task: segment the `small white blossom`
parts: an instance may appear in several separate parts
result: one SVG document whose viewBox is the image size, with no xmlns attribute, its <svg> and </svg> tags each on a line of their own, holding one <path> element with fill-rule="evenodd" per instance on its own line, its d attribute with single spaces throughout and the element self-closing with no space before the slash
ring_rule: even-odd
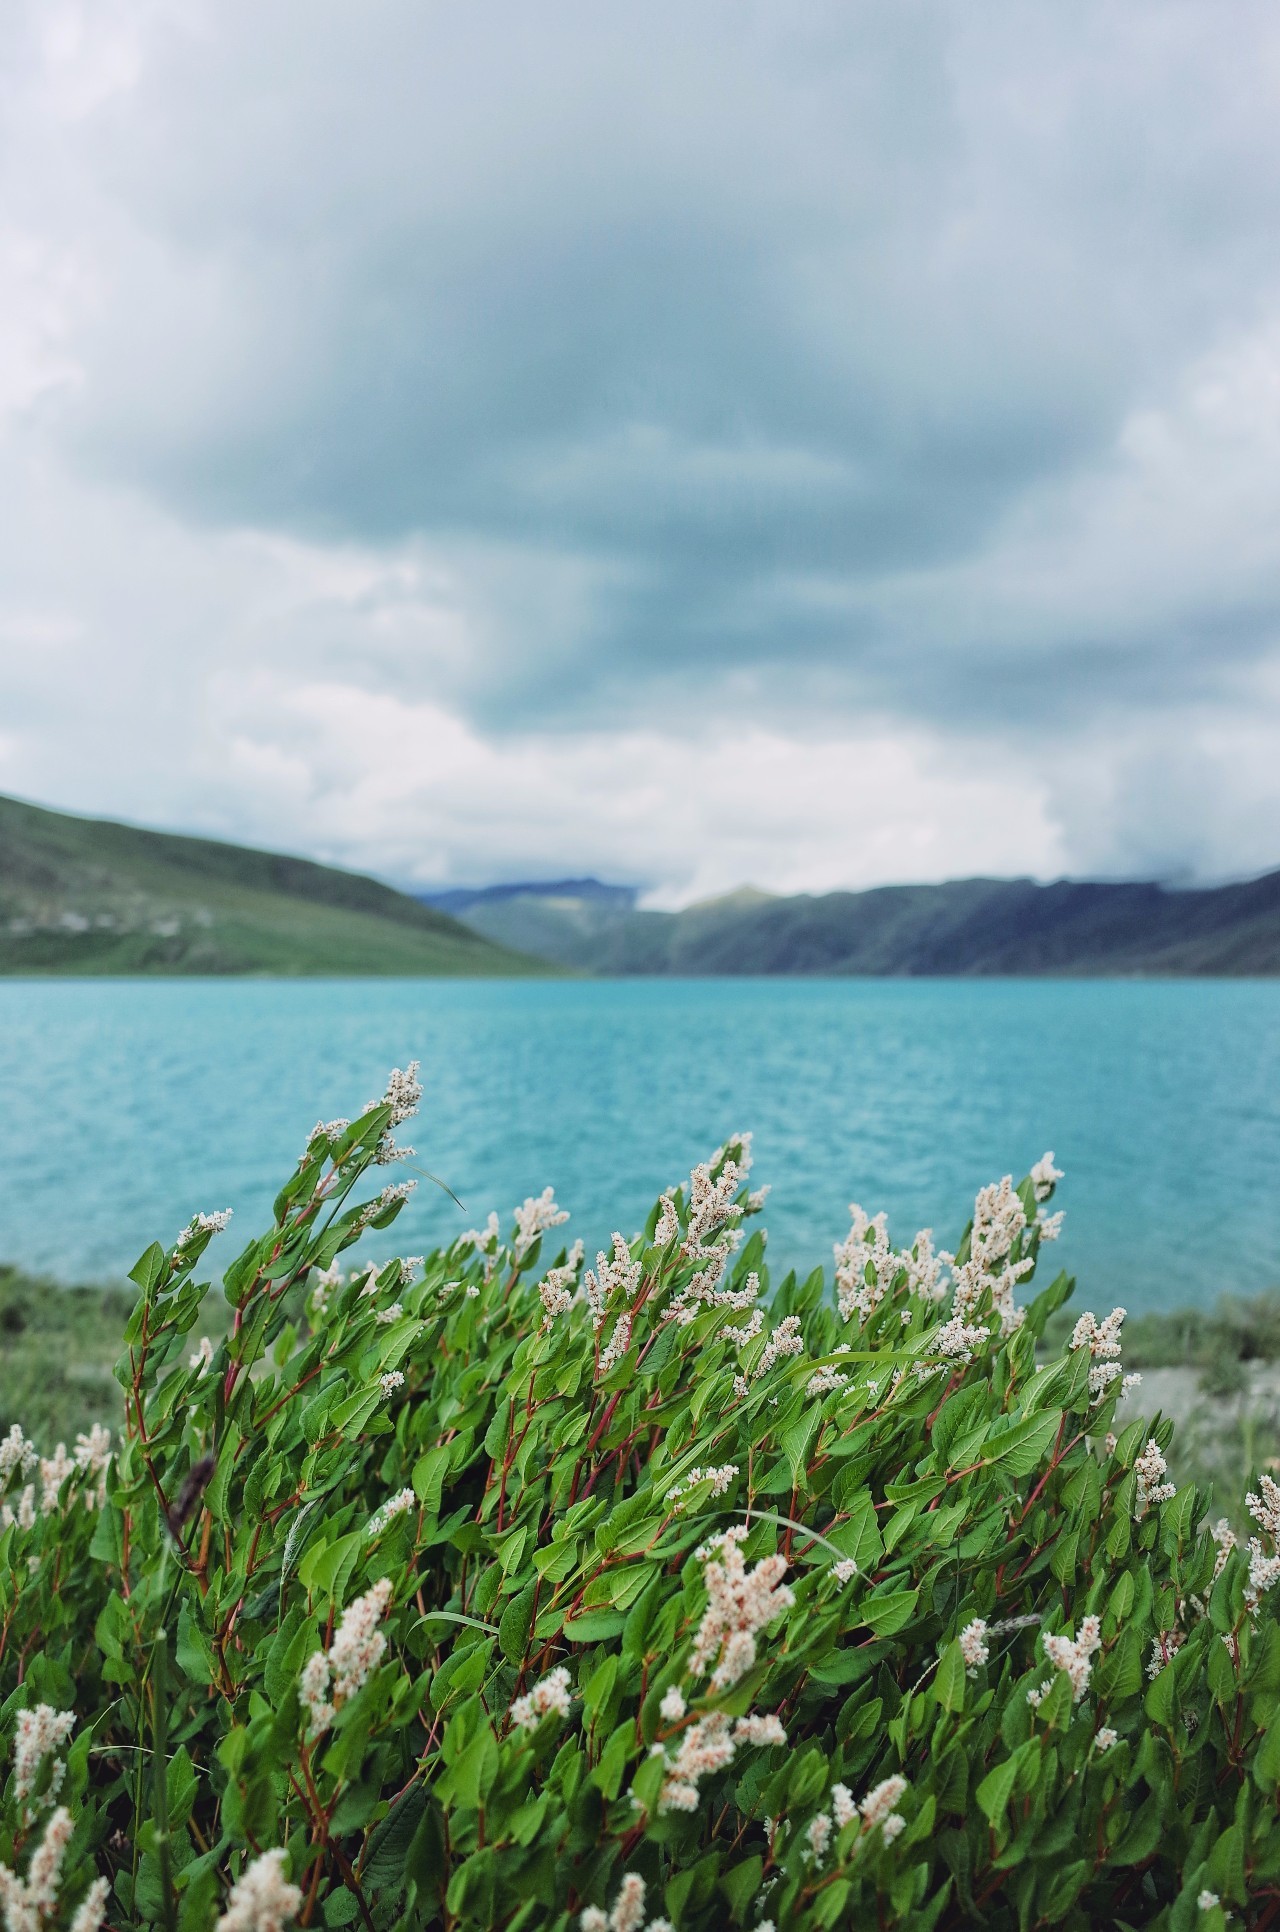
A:
<svg viewBox="0 0 1280 1932">
<path fill-rule="evenodd" d="M 73 1459 L 67 1455 L 65 1444 L 60 1441 L 56 1446 L 54 1456 L 48 1459 L 42 1458 L 39 1464 L 41 1487 L 41 1513 L 45 1516 L 52 1514 L 58 1507 L 62 1487 L 68 1477 L 75 1473 L 76 1465 Z"/>
<path fill-rule="evenodd" d="M 1118 1733 L 1111 1727 L 1101 1726 L 1095 1734 L 1094 1743 L 1100 1754 L 1111 1750 L 1118 1740 Z"/>
<path fill-rule="evenodd" d="M 989 1660 L 989 1629 L 985 1620 L 976 1617 L 961 1631 L 958 1641 L 967 1674 L 972 1676 Z"/>
<path fill-rule="evenodd" d="M 803 1353 L 804 1346 L 800 1331 L 800 1319 L 794 1315 L 785 1318 L 771 1333 L 764 1350 L 755 1369 L 753 1379 L 759 1380 L 766 1376 L 778 1360 Z"/>
<path fill-rule="evenodd" d="M 390 1600 L 393 1585 L 385 1577 L 346 1607 L 328 1652 L 314 1651 L 300 1675 L 299 1696 L 309 1715 L 308 1729 L 313 1738 L 327 1729 L 335 1710 L 356 1694 L 379 1663 L 386 1649 L 386 1638 L 378 1626 Z"/>
<path fill-rule="evenodd" d="M 1149 1439 L 1145 1449 L 1134 1463 L 1137 1485 L 1134 1510 L 1135 1518 L 1140 1518 L 1149 1506 L 1168 1500 L 1176 1493 L 1176 1485 L 1162 1481 L 1168 1467 L 1155 1440 Z"/>
<path fill-rule="evenodd" d="M 35 1468 L 39 1459 L 35 1446 L 26 1439 L 20 1426 L 14 1422 L 6 1436 L 0 1443 L 0 1492 L 6 1487 L 16 1468 L 24 1477 Z"/>
<path fill-rule="evenodd" d="M 302 1903 L 301 1889 L 284 1877 L 284 1849 L 273 1849 L 261 1855 L 248 1866 L 231 1888 L 226 1909 L 217 1920 L 216 1932 L 282 1932 L 285 1925 L 297 1915 Z"/>
<path fill-rule="evenodd" d="M 724 1495 L 739 1472 L 739 1464 L 727 1464 L 722 1466 L 705 1468 L 698 1466 L 690 1470 L 683 1481 L 667 1491 L 666 1499 L 669 1503 L 686 1494 L 702 1481 L 709 1480 L 711 1484 L 710 1494 L 714 1499 Z"/>
<path fill-rule="evenodd" d="M 1057 1183 L 1063 1178 L 1063 1171 L 1055 1167 L 1053 1151 L 1048 1151 L 1031 1167 L 1029 1176 L 1033 1185 L 1035 1198 L 1038 1202 L 1048 1199 Z"/>
<path fill-rule="evenodd" d="M 69 1932 L 100 1932 L 111 1893 L 110 1880 L 100 1876 L 91 1883 L 70 1921 Z"/>
<path fill-rule="evenodd" d="M 836 1829 L 841 1830 L 858 1816 L 858 1807 L 848 1787 L 841 1783 L 836 1783 L 831 1789 L 831 1815 Z"/>
<path fill-rule="evenodd" d="M 838 1560 L 831 1565 L 831 1571 L 839 1584 L 846 1585 L 858 1575 L 858 1567 L 854 1559 L 845 1557 Z"/>
<path fill-rule="evenodd" d="M 201 1335 L 196 1348 L 188 1358 L 188 1367 L 199 1372 L 202 1377 L 211 1368 L 214 1352 L 214 1346 L 210 1337 Z"/>
<path fill-rule="evenodd" d="M 36 1932 L 55 1911 L 63 1859 L 74 1830 L 69 1811 L 59 1806 L 51 1813 L 41 1840 L 31 1856 L 25 1881 L 0 1861 L 0 1901 L 4 1908 L 7 1932 Z"/>
<path fill-rule="evenodd" d="M 1214 1909 L 1220 1902 L 1219 1895 L 1205 1887 L 1197 1896 L 1197 1905 L 1199 1910 L 1206 1911 Z"/>
<path fill-rule="evenodd" d="M 568 1212 L 559 1208 L 555 1202 L 553 1189 L 548 1185 L 539 1197 L 529 1197 L 514 1210 L 516 1234 L 512 1252 L 516 1263 L 522 1262 L 542 1233 L 550 1228 L 561 1225 L 570 1218 Z"/>
<path fill-rule="evenodd" d="M 1079 1702 L 1088 1687 L 1092 1669 L 1092 1658 L 1101 1645 L 1101 1625 L 1098 1616 L 1086 1616 L 1081 1622 L 1076 1638 L 1061 1634 L 1047 1634 L 1043 1640 L 1045 1655 L 1056 1668 L 1067 1672 L 1071 1685 L 1073 1701 Z M 1028 1701 L 1037 1707 L 1050 1686 L 1047 1682 L 1028 1694 Z"/>
<path fill-rule="evenodd" d="M 832 1831 L 832 1821 L 826 1813 L 822 1812 L 814 1817 L 807 1830 L 808 1854 L 813 1860 L 817 1861 L 824 1857 L 828 1846 Z"/>
<path fill-rule="evenodd" d="M 397 1301 L 392 1303 L 386 1308 L 375 1312 L 375 1323 L 382 1325 L 389 1325 L 400 1319 L 404 1311 L 401 1303 Z"/>
<path fill-rule="evenodd" d="M 232 1216 L 232 1209 L 228 1209 L 211 1213 L 198 1213 L 181 1231 L 175 1244 L 175 1249 L 182 1249 L 201 1234 L 216 1234 L 225 1230 Z"/>
<path fill-rule="evenodd" d="M 23 1808 L 28 1823 L 35 1813 L 26 1803 L 33 1793 L 45 1757 L 53 1757 L 49 1783 L 40 1800 L 41 1805 L 54 1804 L 65 1776 L 65 1764 L 57 1754 L 70 1738 L 75 1726 L 74 1711 L 59 1711 L 50 1705 L 42 1703 L 18 1713 L 14 1746 L 14 1798 Z"/>
<path fill-rule="evenodd" d="M 1260 1476 L 1261 1496 L 1251 1491 L 1245 1497 L 1246 1506 L 1261 1532 L 1269 1535 L 1274 1539 L 1280 1539 L 1280 1485 L 1267 1473 Z"/>
<path fill-rule="evenodd" d="M 384 1373 L 379 1377 L 379 1382 L 383 1395 L 388 1397 L 395 1391 L 404 1385 L 405 1378 L 402 1372 L 398 1370 L 392 1370 Z"/>
<path fill-rule="evenodd" d="M 865 1828 L 871 1829 L 880 1824 L 886 1842 L 891 1842 L 902 1827 L 902 1820 L 895 1826 L 892 1821 L 897 1815 L 896 1808 L 908 1789 L 906 1779 L 895 1774 L 877 1784 L 861 1803 L 860 1810 Z"/>
<path fill-rule="evenodd" d="M 659 1713 L 666 1722 L 677 1722 L 685 1715 L 687 1706 L 683 1695 L 677 1685 L 671 1685 L 664 1694 L 659 1705 Z"/>
<path fill-rule="evenodd" d="M 366 1529 L 366 1537 L 373 1538 L 381 1534 L 395 1518 L 416 1506 L 417 1499 L 413 1488 L 404 1488 L 386 1501 L 381 1506 L 371 1517 Z"/>
<path fill-rule="evenodd" d="M 792 1591 L 782 1581 L 788 1565 L 780 1554 L 763 1558 L 750 1572 L 746 1568 L 740 1546 L 748 1531 L 737 1526 L 705 1544 L 704 1579 L 709 1601 L 695 1636 L 689 1669 L 701 1676 L 713 1665 L 712 1684 L 720 1690 L 739 1680 L 756 1661 L 755 1635 L 795 1601 Z"/>
<path fill-rule="evenodd" d="M 542 1718 L 552 1712 L 564 1718 L 569 1715 L 571 1704 L 570 1675 L 565 1667 L 559 1666 L 547 1674 L 526 1693 L 512 1701 L 509 1713 L 511 1724 L 518 1729 L 534 1729 Z"/>
</svg>

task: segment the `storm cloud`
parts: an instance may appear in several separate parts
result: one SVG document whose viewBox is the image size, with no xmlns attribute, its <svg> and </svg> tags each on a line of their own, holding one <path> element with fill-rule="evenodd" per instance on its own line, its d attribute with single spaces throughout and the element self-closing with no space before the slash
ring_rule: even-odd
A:
<svg viewBox="0 0 1280 1932">
<path fill-rule="evenodd" d="M 44 800 L 300 848 L 413 882 L 595 869 L 676 898 L 741 882 L 794 889 L 981 870 L 1222 876 L 1280 862 L 1280 21 L 1265 5 L 667 5 L 550 5 L 113 0 L 82 6 L 13 5 L 0 28 L 0 634 L 0 786 Z"/>
</svg>

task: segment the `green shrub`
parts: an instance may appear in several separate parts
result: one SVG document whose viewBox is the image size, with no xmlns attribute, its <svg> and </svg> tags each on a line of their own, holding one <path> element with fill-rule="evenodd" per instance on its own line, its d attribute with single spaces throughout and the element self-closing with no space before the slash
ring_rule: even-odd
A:
<svg viewBox="0 0 1280 1932">
<path fill-rule="evenodd" d="M 770 1286 L 739 1138 L 590 1269 L 547 1240 L 562 1219 L 548 1194 L 431 1258 L 351 1274 L 338 1261 L 364 1231 L 395 1220 L 405 1189 L 355 1196 L 418 1097 L 412 1069 L 355 1122 L 319 1127 L 276 1202 L 274 1225 L 225 1272 L 230 1326 L 203 1318 L 198 1263 L 220 1217 L 199 1217 L 173 1247 L 145 1252 L 121 1364 L 126 1420 L 113 1458 L 98 1431 L 36 1468 L 20 1433 L 0 1446 L 9 1499 L 0 1549 L 0 1734 L 15 1758 L 0 1812 L 0 1894 L 9 1927 L 97 1924 L 100 1873 L 111 1924 L 231 1932 L 279 1925 L 628 1929 L 1156 1925 L 1209 1931 L 1248 1909 L 1263 1924 L 1280 1901 L 1280 1632 L 1273 1609 L 1280 1489 L 1263 1477 L 1248 1549 L 1204 1527 L 1195 1491 L 1166 1479 L 1171 1426 L 1157 1417 L 1112 1436 L 1120 1320 L 1082 1318 L 1056 1359 L 1036 1365 L 1036 1340 L 1071 1288 L 1063 1275 L 1022 1307 L 1043 1240 L 1052 1164 L 983 1192 L 955 1257 L 891 1248 L 883 1224 L 856 1214 L 830 1292 L 820 1273 Z"/>
</svg>

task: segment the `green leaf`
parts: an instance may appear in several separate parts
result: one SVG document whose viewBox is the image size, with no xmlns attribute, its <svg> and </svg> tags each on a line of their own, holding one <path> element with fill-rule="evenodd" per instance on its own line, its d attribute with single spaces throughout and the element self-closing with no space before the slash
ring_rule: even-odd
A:
<svg viewBox="0 0 1280 1932">
<path fill-rule="evenodd" d="M 530 1583 L 511 1600 L 503 1613 L 498 1630 L 499 1648 L 508 1661 L 518 1664 L 523 1660 L 528 1642 L 537 1588 L 536 1583 Z"/>
<path fill-rule="evenodd" d="M 966 1685 L 966 1668 L 958 1641 L 948 1644 L 942 1653 L 934 1684 L 934 1694 L 940 1706 L 950 1712 L 960 1711 L 964 1706 Z"/>
</svg>

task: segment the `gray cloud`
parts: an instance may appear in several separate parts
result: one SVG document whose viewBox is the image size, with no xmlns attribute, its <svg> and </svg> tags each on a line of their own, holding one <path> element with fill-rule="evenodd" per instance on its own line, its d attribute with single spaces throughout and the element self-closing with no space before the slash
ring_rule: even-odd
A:
<svg viewBox="0 0 1280 1932">
<path fill-rule="evenodd" d="M 575 735 L 586 749 L 624 728 L 681 742 L 762 722 L 790 743 L 929 740 L 937 767 L 1004 772 L 1029 813 L 1024 863 L 1229 869 L 1280 856 L 1276 793 L 1230 752 L 1231 725 L 1273 718 L 1280 629 L 1280 278 L 1272 262 L 1280 189 L 1273 97 L 1280 29 L 1264 5 L 925 6 L 654 4 L 638 13 L 586 4 L 441 6 L 119 0 L 94 10 L 31 2 L 4 27 L 1 267 L 11 293 L 0 375 L 14 485 L 47 493 L 9 553 L 11 618 L 82 627 L 61 661 L 102 654 L 151 715 L 157 653 L 179 712 L 235 664 L 449 713 L 482 743 Z M 219 803 L 217 733 L 201 807 L 175 772 L 135 809 L 203 816 L 272 839 L 280 797 Z M 47 769 L 49 683 L 37 664 L 9 733 L 8 783 Z M 441 871 L 535 861 L 516 839 L 450 843 L 433 818 L 418 829 Z M 279 721 L 273 770 L 299 772 L 294 802 L 334 798 L 334 780 Z M 653 842 L 610 848 L 661 882 L 716 876 Z M 911 867 L 946 848 L 904 840 L 878 863 Z M 1172 770 L 1187 810 L 1168 813 L 1150 779 Z M 371 821 L 345 855 L 383 850 L 387 829 Z M 991 851 L 987 805 L 974 822 L 974 865 Z M 115 552 L 127 526 L 146 547 L 129 568 Z M 1098 812 L 1071 803 L 1085 772 Z M 856 840 L 844 875 L 866 873 Z"/>
</svg>

